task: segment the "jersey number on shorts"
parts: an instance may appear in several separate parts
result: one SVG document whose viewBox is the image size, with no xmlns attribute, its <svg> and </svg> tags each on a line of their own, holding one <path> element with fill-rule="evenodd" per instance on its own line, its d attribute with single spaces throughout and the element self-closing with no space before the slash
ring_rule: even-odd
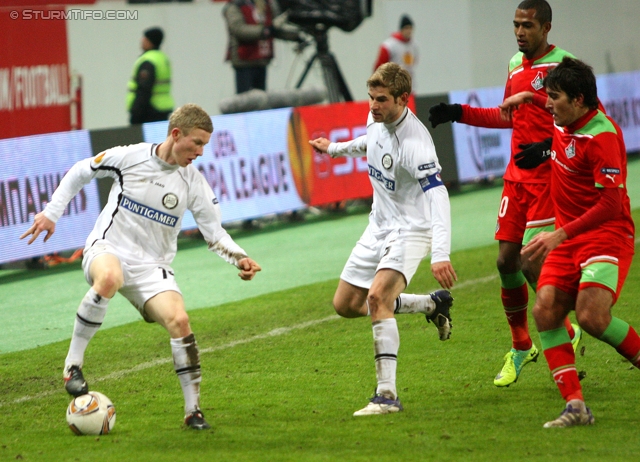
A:
<svg viewBox="0 0 640 462">
<path fill-rule="evenodd" d="M 508 206 L 509 199 L 508 196 L 504 196 L 501 201 L 499 212 L 499 217 L 504 217 L 506 214 Z"/>
</svg>

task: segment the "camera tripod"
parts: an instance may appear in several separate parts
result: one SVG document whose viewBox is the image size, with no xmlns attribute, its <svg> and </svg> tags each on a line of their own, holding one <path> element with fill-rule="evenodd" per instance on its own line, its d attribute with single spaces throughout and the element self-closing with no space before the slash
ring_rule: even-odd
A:
<svg viewBox="0 0 640 462">
<path fill-rule="evenodd" d="M 329 50 L 327 30 L 325 24 L 317 24 L 311 33 L 316 41 L 316 53 L 309 59 L 301 76 L 295 88 L 300 88 L 308 74 L 315 61 L 318 60 L 321 66 L 322 74 L 330 102 L 354 101 L 341 72 L 335 57 Z"/>
</svg>

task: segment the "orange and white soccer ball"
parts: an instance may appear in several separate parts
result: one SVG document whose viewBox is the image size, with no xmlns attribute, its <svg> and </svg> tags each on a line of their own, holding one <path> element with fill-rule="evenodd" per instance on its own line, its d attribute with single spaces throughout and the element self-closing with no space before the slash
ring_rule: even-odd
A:
<svg viewBox="0 0 640 462">
<path fill-rule="evenodd" d="M 110 399 L 101 392 L 91 391 L 86 394 L 74 398 L 68 406 L 66 414 L 66 419 L 71 430 L 78 435 L 104 435 L 109 433 L 114 427 L 116 420 L 116 411 L 114 406 Z"/>
</svg>

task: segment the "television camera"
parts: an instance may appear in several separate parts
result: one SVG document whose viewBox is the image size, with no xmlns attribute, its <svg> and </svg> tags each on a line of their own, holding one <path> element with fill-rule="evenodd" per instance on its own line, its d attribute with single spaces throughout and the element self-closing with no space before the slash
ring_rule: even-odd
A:
<svg viewBox="0 0 640 462">
<path fill-rule="evenodd" d="M 297 25 L 308 34 L 312 36 L 316 43 L 316 51 L 306 64 L 305 68 L 295 87 L 300 88 L 316 60 L 320 63 L 324 82 L 327 88 L 328 97 L 331 102 L 348 101 L 354 101 L 341 72 L 336 59 L 329 49 L 328 36 L 327 32 L 330 27 L 337 27 L 346 32 L 350 32 L 356 29 L 364 19 L 372 15 L 372 0 L 279 0 L 281 9 L 288 12 L 288 21 Z"/>
</svg>

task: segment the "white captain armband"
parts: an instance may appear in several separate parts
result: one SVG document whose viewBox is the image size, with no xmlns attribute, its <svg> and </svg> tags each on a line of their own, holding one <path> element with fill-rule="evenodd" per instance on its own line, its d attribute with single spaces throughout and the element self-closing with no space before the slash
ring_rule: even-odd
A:
<svg viewBox="0 0 640 462">
<path fill-rule="evenodd" d="M 445 186 L 442 180 L 439 172 L 421 179 L 419 181 L 423 191 L 425 192 L 432 188 L 439 186 Z"/>
</svg>

